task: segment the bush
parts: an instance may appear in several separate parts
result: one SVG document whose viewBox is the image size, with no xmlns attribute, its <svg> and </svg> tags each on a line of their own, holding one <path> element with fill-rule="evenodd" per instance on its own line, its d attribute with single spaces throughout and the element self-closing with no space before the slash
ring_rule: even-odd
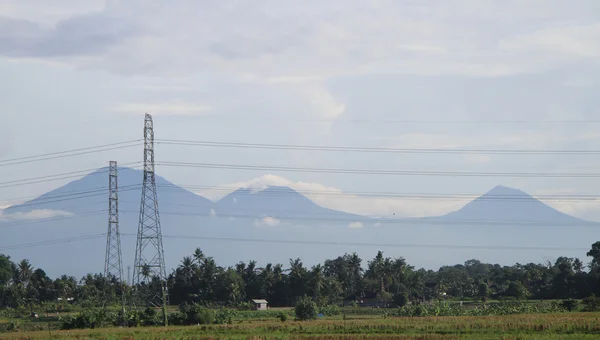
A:
<svg viewBox="0 0 600 340">
<path fill-rule="evenodd" d="M 61 329 L 65 330 L 74 329 L 81 329 L 103 327 L 103 326 L 112 325 L 116 323 L 117 319 L 116 315 L 109 313 L 104 310 L 98 310 L 96 311 L 92 310 L 82 312 L 75 316 L 73 316 L 64 321 L 61 326 Z"/>
<path fill-rule="evenodd" d="M 317 318 L 317 306 L 315 302 L 310 298 L 305 296 L 305 297 L 300 298 L 295 308 L 295 313 L 298 320 L 304 321 L 309 320 L 313 320 Z"/>
<path fill-rule="evenodd" d="M 600 311 L 600 298 L 596 297 L 593 293 L 592 295 L 584 299 L 583 299 L 582 303 L 585 305 L 584 310 L 585 311 L 589 312 L 596 311 Z"/>
<path fill-rule="evenodd" d="M 409 301 L 408 295 L 405 293 L 402 292 L 397 294 L 393 297 L 393 300 L 394 304 L 398 307 L 403 307 L 407 305 Z"/>
<path fill-rule="evenodd" d="M 579 302 L 576 300 L 570 299 L 566 299 L 561 302 L 560 307 L 570 312 L 576 311 L 577 310 L 579 306 Z"/>
<path fill-rule="evenodd" d="M 341 312 L 339 307 L 335 305 L 329 305 L 327 306 L 321 307 L 319 312 L 325 316 L 332 316 L 339 315 Z"/>
<path fill-rule="evenodd" d="M 208 324 L 212 324 L 215 320 L 215 315 L 213 311 L 207 308 L 201 306 L 197 304 L 188 304 L 184 302 L 180 307 L 180 311 L 183 315 L 183 325 Z"/>
<path fill-rule="evenodd" d="M 236 312 L 234 310 L 226 309 L 221 309 L 216 312 L 214 322 L 217 324 L 230 324 L 232 323 L 232 319 L 236 316 Z"/>
<path fill-rule="evenodd" d="M 168 316 L 169 324 L 172 325 L 177 326 L 184 325 L 185 323 L 186 316 L 182 313 L 180 312 L 176 312 L 178 313 L 172 313 Z"/>
<path fill-rule="evenodd" d="M 287 321 L 288 317 L 284 312 L 280 312 L 278 315 L 278 319 L 279 318 L 281 322 L 283 322 Z"/>
</svg>

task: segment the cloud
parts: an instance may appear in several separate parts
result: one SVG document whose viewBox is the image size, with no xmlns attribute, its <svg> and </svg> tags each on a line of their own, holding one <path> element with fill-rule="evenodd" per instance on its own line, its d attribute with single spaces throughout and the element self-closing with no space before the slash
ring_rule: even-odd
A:
<svg viewBox="0 0 600 340">
<path fill-rule="evenodd" d="M 386 1 L 348 3 L 340 0 L 324 3 L 320 1 L 305 1 L 293 4 L 274 0 L 263 0 L 251 4 L 216 1 L 197 1 L 157 2 L 149 6 L 141 0 L 123 1 L 108 1 L 104 7 L 92 6 L 73 11 L 50 27 L 40 24 L 44 7 L 36 8 L 19 7 L 19 2 L 14 0 L 0 31 L 0 53 L 6 56 L 38 58 L 57 58 L 70 65 L 102 69 L 125 74 L 186 74 L 208 70 L 241 78 L 292 80 L 378 73 L 433 74 L 451 74 L 493 76 L 533 72 L 560 64 L 578 57 L 594 58 L 598 52 L 597 19 L 590 15 L 599 9 L 595 1 L 583 1 L 577 7 L 557 0 L 524 4 L 514 1 L 488 1 L 484 4 L 475 0 L 456 2 L 422 1 L 413 3 Z M 571 27 L 555 27 L 562 22 L 571 22 Z M 536 58 L 545 53 L 544 62 L 540 66 Z M 71 2 L 57 7 L 66 8 L 72 6 Z M 557 56 L 546 51 L 562 51 Z"/>
<path fill-rule="evenodd" d="M 363 224 L 360 222 L 351 222 L 353 223 L 349 223 L 348 228 L 354 229 L 358 229 L 363 228 Z"/>
<path fill-rule="evenodd" d="M 200 192 L 198 194 L 213 200 L 217 200 L 240 188 L 253 189 L 257 191 L 265 189 L 270 186 L 287 186 L 299 192 L 317 204 L 327 208 L 363 215 L 374 216 L 391 216 L 395 213 L 397 217 L 419 217 L 441 215 L 458 209 L 468 202 L 464 201 L 436 199 L 432 200 L 403 196 L 394 197 L 389 195 L 373 193 L 362 195 L 358 193 L 347 193 L 340 189 L 314 182 L 294 181 L 278 176 L 269 174 L 246 181 L 235 182 Z"/>
<path fill-rule="evenodd" d="M 7 214 L 3 214 L 0 210 L 0 220 L 34 220 L 51 218 L 55 217 L 59 217 L 72 216 L 73 214 L 65 211 L 44 209 L 38 210 L 33 210 L 29 212 L 19 212 Z"/>
<path fill-rule="evenodd" d="M 264 217 L 260 220 L 255 220 L 254 225 L 257 227 L 261 227 L 265 226 L 270 227 L 275 227 L 279 225 L 280 225 L 280 220 L 277 219 L 273 217 L 265 216 L 267 217 Z"/>
<path fill-rule="evenodd" d="M 113 110 L 119 112 L 123 112 L 135 114 L 148 113 L 158 116 L 160 115 L 167 116 L 192 116 L 205 114 L 211 110 L 211 106 L 199 104 L 179 103 L 146 104 L 144 103 L 123 103 L 114 108 Z"/>
</svg>

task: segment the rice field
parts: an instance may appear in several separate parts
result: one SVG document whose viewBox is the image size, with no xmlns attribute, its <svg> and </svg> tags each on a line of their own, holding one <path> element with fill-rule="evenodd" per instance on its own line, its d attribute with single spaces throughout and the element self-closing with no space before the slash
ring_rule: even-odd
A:
<svg viewBox="0 0 600 340">
<path fill-rule="evenodd" d="M 348 320 L 332 319 L 324 319 L 307 322 L 283 322 L 274 320 L 262 321 L 239 321 L 231 325 L 208 325 L 181 327 L 118 328 L 64 331 L 51 330 L 32 332 L 14 332 L 0 334 L 1 339 L 130 339 L 352 339 L 529 339 L 600 339 L 600 313 L 562 313 L 560 314 L 542 314 L 495 316 L 459 317 L 430 317 L 412 318 L 408 317 L 380 318 L 364 318 Z"/>
</svg>

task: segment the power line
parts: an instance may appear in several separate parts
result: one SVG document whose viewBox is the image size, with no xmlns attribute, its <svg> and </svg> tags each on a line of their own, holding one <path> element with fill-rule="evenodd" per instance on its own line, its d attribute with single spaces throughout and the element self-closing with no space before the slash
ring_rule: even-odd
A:
<svg viewBox="0 0 600 340">
<path fill-rule="evenodd" d="M 72 190 L 61 191 L 58 193 L 50 195 L 50 192 L 45 194 L 40 195 L 24 196 L 16 197 L 0 201 L 2 203 L 20 200 L 29 200 L 34 199 L 37 201 L 43 201 L 56 198 L 59 198 L 91 193 L 98 192 L 108 192 L 108 186 L 101 186 L 99 187 L 92 187 L 84 189 Z M 123 188 L 140 187 L 140 184 L 134 184 L 128 185 L 121 187 Z"/>
<path fill-rule="evenodd" d="M 399 248 L 432 248 L 455 249 L 469 249 L 492 250 L 520 250 L 543 251 L 561 250 L 582 251 L 590 250 L 588 248 L 552 247 L 509 246 L 473 245 L 424 244 L 408 244 L 386 243 L 347 242 L 343 241 L 327 241 L 305 240 L 266 239 L 250 238 L 218 237 L 214 237 L 200 236 L 198 237 L 186 235 L 163 235 L 163 238 L 172 239 L 194 239 L 212 241 L 241 242 L 262 243 L 291 244 L 321 245 L 328 246 L 349 246 L 372 247 Z M 135 234 L 120 234 L 124 236 L 135 236 Z"/>
<path fill-rule="evenodd" d="M 98 211 L 87 212 L 76 214 L 71 214 L 67 216 L 61 216 L 42 219 L 28 220 L 11 223 L 6 224 L 0 223 L 0 229 L 5 228 L 24 225 L 48 222 L 52 221 L 65 220 L 87 216 L 100 215 L 108 211 L 105 209 Z"/>
<path fill-rule="evenodd" d="M 362 124 L 366 123 L 373 124 L 394 124 L 398 123 L 405 124 L 429 124 L 433 123 L 452 124 L 585 124 L 600 123 L 600 120 L 588 119 L 564 120 L 565 119 L 543 120 L 525 120 L 521 119 L 513 120 L 479 120 L 475 119 L 471 120 L 454 120 L 424 119 L 347 119 L 342 118 L 338 119 L 289 119 L 278 116 L 254 116 L 250 117 L 242 115 L 209 115 L 198 117 L 199 119 L 217 121 L 222 121 L 227 123 L 238 122 L 260 122 L 265 119 L 271 122 L 306 123 L 355 123 Z"/>
<path fill-rule="evenodd" d="M 224 218 L 259 220 L 267 217 L 271 217 L 281 221 L 294 221 L 354 223 L 355 222 L 378 224 L 402 225 L 408 227 L 417 226 L 433 226 L 437 225 L 448 226 L 533 226 L 556 227 L 600 227 L 600 224 L 581 220 L 572 222 L 563 221 L 523 220 L 517 220 L 463 219 L 459 218 L 453 219 L 442 219 L 438 217 L 410 218 L 398 218 L 396 219 L 347 214 L 343 212 L 337 214 L 332 214 L 328 216 L 324 213 L 314 215 L 323 215 L 321 216 L 307 216 L 303 213 L 279 210 L 277 211 L 272 211 L 253 209 L 238 209 L 244 211 L 251 211 L 257 214 L 238 214 L 229 212 L 223 213 L 215 212 L 215 214 L 207 213 L 183 212 L 161 212 L 161 215 L 168 216 L 176 216 Z M 121 210 L 121 213 L 130 214 L 134 214 L 138 212 L 130 210 Z M 280 213 L 297 213 L 297 215 L 282 214 Z"/>
<path fill-rule="evenodd" d="M 35 206 L 67 201 L 79 199 L 86 198 L 101 196 L 106 195 L 107 190 L 106 189 L 102 190 L 91 190 L 87 192 L 82 192 L 75 194 L 70 194 L 60 195 L 48 197 L 41 197 L 30 202 L 25 203 L 16 205 L 19 208 Z M 124 192 L 137 190 L 141 188 L 141 185 L 131 185 L 129 186 L 125 186 L 120 191 Z M 60 198 L 58 199 L 51 199 L 53 198 Z"/>
<path fill-rule="evenodd" d="M 391 153 L 441 154 L 445 153 L 450 154 L 520 154 L 524 155 L 543 154 L 578 155 L 595 155 L 600 154 L 600 150 L 563 150 L 521 149 L 452 149 L 430 148 L 395 148 L 373 147 L 335 146 L 301 145 L 248 143 L 232 142 L 197 141 L 187 140 L 181 140 L 164 139 L 156 141 L 158 144 L 171 145 L 181 145 L 210 147 L 231 148 L 270 149 L 291 150 L 320 151 L 347 152 Z"/>
<path fill-rule="evenodd" d="M 0 246 L 0 251 L 28 248 L 52 245 L 65 243 L 76 242 L 104 237 L 107 234 L 94 234 L 92 235 L 87 235 L 75 237 L 67 238 L 63 238 L 51 240 L 35 242 L 14 245 L 6 246 Z"/>
<path fill-rule="evenodd" d="M 128 141 L 94 146 L 50 153 L 41 154 L 37 155 L 10 159 L 0 160 L 0 167 L 4 166 L 28 163 L 33 162 L 60 158 L 86 154 L 113 150 L 135 146 L 139 144 L 140 140 L 131 140 L 133 141 Z M 127 144 L 137 143 L 132 145 L 127 145 Z"/>
<path fill-rule="evenodd" d="M 89 176 L 93 175 L 97 175 L 106 174 L 108 170 L 104 168 L 99 169 L 95 168 L 93 169 L 89 169 L 69 172 L 51 175 L 42 176 L 10 181 L 0 182 L 0 188 L 13 187 L 24 185 L 36 184 L 46 182 L 81 177 L 79 176 L 85 175 Z M 123 165 L 134 165 L 139 164 L 142 162 L 130 162 Z"/>
<path fill-rule="evenodd" d="M 537 202 L 537 199 L 565 201 L 591 201 L 600 199 L 600 195 L 540 195 L 530 196 L 514 194 L 507 195 L 489 194 L 477 194 L 455 193 L 442 194 L 432 193 L 412 193 L 390 192 L 365 192 L 343 191 L 321 190 L 307 190 L 303 189 L 296 192 L 304 195 L 333 198 L 343 197 L 347 199 L 379 198 L 395 198 L 412 200 L 429 199 L 451 200 L 462 201 L 470 201 L 476 199 L 480 200 L 499 201 L 514 201 Z M 244 188 L 220 186 L 196 185 L 187 184 L 167 185 L 157 185 L 159 189 L 176 191 L 182 189 L 211 191 L 216 193 L 227 194 L 234 192 L 239 189 L 244 189 L 250 191 L 256 190 L 252 188 Z M 289 196 L 289 189 L 282 187 L 269 186 L 267 192 L 263 189 L 259 189 L 261 196 L 276 197 Z"/>
<path fill-rule="evenodd" d="M 175 162 L 159 162 L 157 165 L 175 167 L 209 168 L 214 169 L 248 170 L 251 171 L 271 171 L 294 172 L 328 173 L 345 174 L 378 175 L 413 176 L 436 176 L 459 177 L 518 177 L 533 178 L 537 177 L 542 178 L 596 178 L 600 177 L 600 173 L 548 173 L 538 172 L 534 173 L 512 172 L 479 172 L 457 171 L 435 171 L 413 170 L 388 170 L 366 169 L 321 168 L 298 167 L 282 166 L 256 165 L 223 164 Z"/>
</svg>

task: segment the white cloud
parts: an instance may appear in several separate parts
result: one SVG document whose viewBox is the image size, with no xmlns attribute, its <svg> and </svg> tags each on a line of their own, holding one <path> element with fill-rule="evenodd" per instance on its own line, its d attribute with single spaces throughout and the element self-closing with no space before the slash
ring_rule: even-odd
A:
<svg viewBox="0 0 600 340">
<path fill-rule="evenodd" d="M 349 223 L 348 228 L 354 229 L 358 229 L 363 228 L 363 224 L 360 222 L 351 222 L 353 223 Z"/>
<path fill-rule="evenodd" d="M 186 74 L 209 70 L 244 78 L 278 79 L 327 78 L 336 76 L 378 73 L 439 74 L 454 74 L 492 76 L 529 72 L 558 65 L 573 57 L 594 57 L 598 55 L 598 25 L 592 15 L 599 8 L 594 0 L 584 1 L 575 6 L 557 0 L 525 4 L 513 1 L 421 1 L 417 3 L 386 1 L 348 3 L 340 0 L 327 2 L 309 1 L 293 3 L 270 0 L 255 2 L 250 6 L 242 2 L 233 4 L 220 1 L 181 1 L 148 5 L 141 0 L 133 1 L 108 1 L 103 9 L 95 5 L 72 11 L 62 11 L 62 20 L 53 27 L 39 27 L 39 34 L 27 35 L 33 29 L 15 21 L 6 28 L 4 49 L 0 49 L 7 56 L 15 55 L 15 41 L 20 39 L 18 56 L 45 59 L 58 59 L 65 63 L 88 68 L 99 68 L 121 73 L 170 74 Z M 20 5 L 21 1 L 12 0 L 3 13 L 13 19 L 41 23 L 45 7 L 35 8 Z M 52 9 L 73 7 L 74 1 Z M 562 22 L 572 23 L 571 27 L 555 27 Z M 537 57 L 544 53 L 544 62 L 539 64 Z M 564 51 L 556 55 L 546 51 Z"/>
<path fill-rule="evenodd" d="M 264 217 L 260 220 L 255 220 L 254 225 L 257 227 L 261 227 L 265 226 L 270 227 L 275 227 L 279 225 L 280 225 L 280 220 L 277 219 L 273 217 L 267 216 L 265 217 Z"/>
<path fill-rule="evenodd" d="M 147 104 L 141 103 L 123 103 L 114 108 L 114 111 L 136 114 L 149 113 L 156 116 L 162 115 L 165 116 L 192 116 L 206 114 L 211 111 L 211 106 L 199 104 L 179 103 Z"/>
<path fill-rule="evenodd" d="M 253 189 L 257 191 L 265 189 L 270 186 L 286 186 L 292 188 L 323 207 L 362 215 L 391 217 L 394 213 L 398 217 L 419 217 L 439 215 L 453 211 L 463 206 L 467 201 L 446 200 L 436 199 L 430 200 L 407 197 L 371 194 L 372 195 L 361 195 L 357 193 L 347 193 L 338 188 L 312 182 L 294 181 L 275 175 L 265 175 L 251 180 L 232 183 L 197 193 L 200 195 L 216 201 L 239 188 Z"/>
</svg>

